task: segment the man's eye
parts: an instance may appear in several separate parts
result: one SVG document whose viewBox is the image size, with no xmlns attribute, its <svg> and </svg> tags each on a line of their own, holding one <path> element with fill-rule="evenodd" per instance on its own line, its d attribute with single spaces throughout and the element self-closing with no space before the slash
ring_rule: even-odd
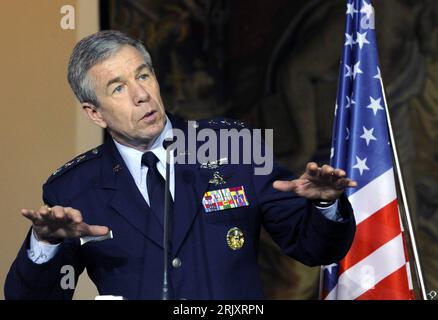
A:
<svg viewBox="0 0 438 320">
<path fill-rule="evenodd" d="M 123 87 L 124 86 L 120 85 L 116 87 L 113 91 L 113 93 L 120 93 L 122 91 Z"/>
<path fill-rule="evenodd" d="M 139 77 L 140 80 L 145 80 L 150 76 L 147 74 L 141 74 Z"/>
</svg>

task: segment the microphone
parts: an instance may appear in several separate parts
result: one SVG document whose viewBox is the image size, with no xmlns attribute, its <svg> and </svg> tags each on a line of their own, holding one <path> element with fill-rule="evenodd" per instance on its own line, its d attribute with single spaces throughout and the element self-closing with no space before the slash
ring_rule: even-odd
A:
<svg viewBox="0 0 438 320">
<path fill-rule="evenodd" d="M 167 151 L 168 148 L 177 141 L 177 137 L 175 136 L 174 136 L 170 138 L 166 138 L 163 142 L 163 148 Z M 170 148 L 173 149 L 175 148 Z"/>
<path fill-rule="evenodd" d="M 163 148 L 166 150 L 165 183 L 164 214 L 163 237 L 163 246 L 164 250 L 163 259 L 163 273 L 162 296 L 162 300 L 169 300 L 168 268 L 169 256 L 169 243 L 170 207 L 171 203 L 170 184 L 170 155 L 173 150 L 175 146 L 168 148 L 176 142 L 176 136 L 163 140 Z"/>
</svg>

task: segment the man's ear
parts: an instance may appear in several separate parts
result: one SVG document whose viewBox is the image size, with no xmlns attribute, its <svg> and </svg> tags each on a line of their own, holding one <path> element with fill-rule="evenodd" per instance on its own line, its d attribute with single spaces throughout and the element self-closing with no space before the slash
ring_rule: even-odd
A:
<svg viewBox="0 0 438 320">
<path fill-rule="evenodd" d="M 97 107 L 92 104 L 87 102 L 84 102 L 81 104 L 84 111 L 91 120 L 97 125 L 102 128 L 106 128 L 107 124 L 104 120 L 100 111 Z"/>
</svg>

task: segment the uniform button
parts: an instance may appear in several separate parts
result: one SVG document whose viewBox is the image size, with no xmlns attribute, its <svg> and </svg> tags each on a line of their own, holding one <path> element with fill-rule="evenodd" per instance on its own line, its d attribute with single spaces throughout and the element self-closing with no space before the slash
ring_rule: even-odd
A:
<svg viewBox="0 0 438 320">
<path fill-rule="evenodd" d="M 178 268 L 180 267 L 182 263 L 180 259 L 178 258 L 174 258 L 172 261 L 172 265 L 174 268 Z"/>
</svg>

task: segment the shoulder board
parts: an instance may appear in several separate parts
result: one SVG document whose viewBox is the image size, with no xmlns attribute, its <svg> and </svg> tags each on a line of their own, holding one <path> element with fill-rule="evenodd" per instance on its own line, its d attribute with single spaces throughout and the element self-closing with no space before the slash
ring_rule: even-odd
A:
<svg viewBox="0 0 438 320">
<path fill-rule="evenodd" d="M 97 157 L 100 156 L 101 150 L 101 146 L 94 148 L 78 156 L 65 164 L 53 172 L 49 177 L 46 183 L 52 181 L 63 174 L 67 172 L 73 168 L 78 166 L 79 165 Z"/>
<path fill-rule="evenodd" d="M 204 128 L 208 128 L 216 130 L 225 129 L 230 129 L 234 128 L 238 130 L 242 129 L 247 127 L 245 123 L 239 120 L 232 119 L 221 117 L 220 118 L 208 119 L 198 120 L 196 123 L 198 124 L 198 128 L 200 129 Z"/>
</svg>

